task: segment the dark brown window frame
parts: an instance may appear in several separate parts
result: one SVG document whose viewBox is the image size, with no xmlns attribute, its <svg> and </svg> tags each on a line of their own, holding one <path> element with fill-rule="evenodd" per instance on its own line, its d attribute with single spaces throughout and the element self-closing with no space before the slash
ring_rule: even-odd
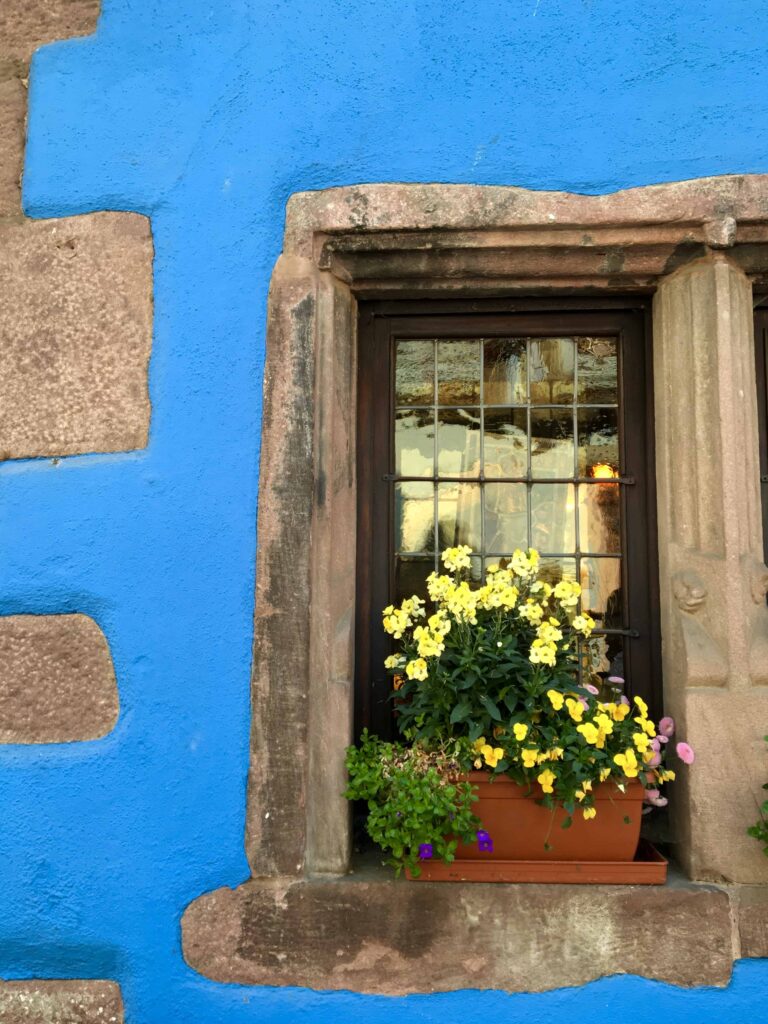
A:
<svg viewBox="0 0 768 1024">
<path fill-rule="evenodd" d="M 516 335 L 579 334 L 615 334 L 621 337 L 620 402 L 624 427 L 621 432 L 621 463 L 626 483 L 622 488 L 622 585 L 626 587 L 630 629 L 625 633 L 626 672 L 634 684 L 633 692 L 644 697 L 658 716 L 662 704 L 654 447 L 650 302 L 641 295 L 625 297 L 544 299 L 430 300 L 374 301 L 360 304 L 358 335 L 358 498 L 355 732 L 366 726 L 381 735 L 392 735 L 392 722 L 388 696 L 391 685 L 381 666 L 390 644 L 379 625 L 380 609 L 391 599 L 392 497 L 389 475 L 393 381 L 393 346 L 397 337 L 459 337 L 509 335 L 513 322 Z M 642 381 L 641 388 L 627 387 L 627 381 Z"/>
</svg>

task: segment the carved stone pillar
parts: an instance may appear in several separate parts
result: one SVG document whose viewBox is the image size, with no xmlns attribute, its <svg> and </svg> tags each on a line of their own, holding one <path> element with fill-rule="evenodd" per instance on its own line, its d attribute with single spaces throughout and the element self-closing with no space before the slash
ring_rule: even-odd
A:
<svg viewBox="0 0 768 1024">
<path fill-rule="evenodd" d="M 654 300 L 654 347 L 661 609 L 665 705 L 698 755 L 694 766 L 680 773 L 672 805 L 681 858 L 692 877 L 703 880 L 768 881 L 768 862 L 744 830 L 756 820 L 768 771 L 763 737 L 768 731 L 768 609 L 765 600 L 768 571 L 763 563 L 751 287 L 747 276 L 722 253 L 715 251 L 662 279 Z"/>
</svg>

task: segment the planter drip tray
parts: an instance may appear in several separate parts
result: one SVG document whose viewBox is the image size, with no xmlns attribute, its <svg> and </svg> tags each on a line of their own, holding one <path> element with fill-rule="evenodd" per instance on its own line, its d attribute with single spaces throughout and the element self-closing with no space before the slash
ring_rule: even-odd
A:
<svg viewBox="0 0 768 1024">
<path fill-rule="evenodd" d="M 421 875 L 412 881 L 449 882 L 540 883 L 647 885 L 660 885 L 666 882 L 668 862 L 649 842 L 641 839 L 634 861 L 544 861 L 457 859 L 450 865 L 441 861 L 425 862 L 421 865 Z"/>
</svg>

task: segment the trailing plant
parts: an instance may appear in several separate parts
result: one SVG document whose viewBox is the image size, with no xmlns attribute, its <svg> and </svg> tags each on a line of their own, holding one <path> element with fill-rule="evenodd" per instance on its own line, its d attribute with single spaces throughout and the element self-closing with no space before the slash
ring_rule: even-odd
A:
<svg viewBox="0 0 768 1024">
<path fill-rule="evenodd" d="M 409 748 L 398 743 L 385 743 L 365 730 L 358 747 L 349 747 L 346 761 L 350 781 L 344 796 L 351 800 L 362 799 L 367 800 L 368 812 L 367 829 L 372 839 L 390 855 L 388 862 L 399 873 L 406 866 L 416 878 L 420 874 L 419 861 L 436 856 L 448 862 L 453 860 L 458 841 L 473 842 L 481 822 L 472 814 L 471 804 L 475 797 L 469 782 L 461 780 L 462 767 L 457 744 L 441 749 L 428 750 L 418 743 Z"/>
<path fill-rule="evenodd" d="M 759 808 L 759 818 L 757 822 L 747 829 L 747 834 L 754 838 L 762 844 L 763 852 L 768 858 L 768 799 L 766 799 Z M 768 791 L 768 782 L 761 787 Z M 768 744 L 768 735 L 763 738 Z"/>
<path fill-rule="evenodd" d="M 366 798 L 376 806 L 368 827 L 373 839 L 394 853 L 397 862 L 418 857 L 418 847 L 426 843 L 437 856 L 452 855 L 456 842 L 438 839 L 438 835 L 463 835 L 450 817 L 439 824 L 425 791 L 431 784 L 457 791 L 459 774 L 473 768 L 508 777 L 525 786 L 548 808 L 565 807 L 567 828 L 576 812 L 588 820 L 595 817 L 594 787 L 609 781 L 624 790 L 629 782 L 641 782 L 649 805 L 666 805 L 659 788 L 676 775 L 665 763 L 675 725 L 668 716 L 655 725 L 642 698 L 630 700 L 622 694 L 623 680 L 612 676 L 605 690 L 579 680 L 579 653 L 596 624 L 580 607 L 581 587 L 567 578 L 552 583 L 540 571 L 537 551 L 516 551 L 506 565 L 489 566 L 484 584 L 473 586 L 468 577 L 471 549 L 463 545 L 443 552 L 444 574 L 432 573 L 426 582 L 431 608 L 417 595 L 383 610 L 383 626 L 399 647 L 384 663 L 391 674 L 400 732 L 409 746 L 379 745 L 366 735 L 359 750 L 350 748 L 351 798 Z M 399 818 L 380 808 L 400 786 L 417 784 L 425 818 Z M 450 772 L 417 772 L 414 765 L 431 756 L 450 759 Z M 676 743 L 676 754 L 687 764 L 695 757 L 687 743 Z M 385 789 L 398 772 L 397 789 Z"/>
</svg>

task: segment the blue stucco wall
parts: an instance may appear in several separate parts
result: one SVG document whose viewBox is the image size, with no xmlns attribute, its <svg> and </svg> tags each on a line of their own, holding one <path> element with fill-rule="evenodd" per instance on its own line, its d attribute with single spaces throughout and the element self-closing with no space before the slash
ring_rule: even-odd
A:
<svg viewBox="0 0 768 1024">
<path fill-rule="evenodd" d="M 156 249 L 156 317 L 150 381 L 153 412 L 149 450 L 137 453 L 11 463 L 0 471 L 1 613 L 83 611 L 99 621 L 112 647 L 122 704 L 119 726 L 103 741 L 65 746 L 0 748 L 0 976 L 115 977 L 123 986 L 130 1024 L 165 1022 L 346 1021 L 457 1022 L 489 1015 L 509 1021 L 625 1021 L 649 1013 L 682 1021 L 741 1021 L 765 1008 L 768 962 L 742 962 L 729 989 L 683 991 L 631 977 L 536 996 L 469 993 L 399 999 L 214 985 L 187 970 L 180 953 L 179 919 L 186 904 L 203 892 L 247 877 L 243 845 L 261 378 L 267 281 L 280 247 L 285 202 L 293 191 L 369 181 L 476 182 L 593 192 L 712 174 L 768 171 L 768 7 L 758 0 L 451 0 L 262 0 L 105 0 L 97 36 L 47 46 L 34 57 L 24 195 L 27 214 L 46 218 L 111 208 L 151 215 Z"/>
</svg>

